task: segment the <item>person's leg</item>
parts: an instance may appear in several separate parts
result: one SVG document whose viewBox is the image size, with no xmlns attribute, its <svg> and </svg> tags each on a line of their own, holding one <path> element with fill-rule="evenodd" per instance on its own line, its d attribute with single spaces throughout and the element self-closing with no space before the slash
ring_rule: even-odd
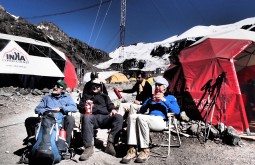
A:
<svg viewBox="0 0 255 165">
<path fill-rule="evenodd" d="M 68 145 L 69 147 L 70 145 L 70 143 L 73 129 L 75 125 L 75 120 L 73 116 L 65 116 L 64 121 L 64 128 L 66 131 L 66 141 Z"/>
<path fill-rule="evenodd" d="M 121 103 L 118 110 L 118 114 L 121 114 L 119 115 L 124 116 L 127 111 L 128 113 L 130 109 L 130 105 L 133 103 Z"/>
<path fill-rule="evenodd" d="M 163 130 L 166 126 L 166 124 L 162 117 L 158 116 L 143 115 L 139 115 L 137 119 L 137 126 L 139 145 L 142 150 L 139 154 L 136 160 L 136 162 L 141 163 L 145 162 L 149 157 L 150 152 L 149 147 L 149 143 L 150 141 L 149 136 L 150 130 L 159 131 Z"/>
<path fill-rule="evenodd" d="M 120 114 L 116 114 L 112 116 L 106 115 L 101 115 L 100 121 L 98 121 L 100 126 L 100 128 L 110 128 L 110 132 L 109 133 L 107 142 L 107 146 L 105 150 L 105 152 L 110 154 L 114 156 L 116 155 L 115 149 L 114 148 L 114 144 L 118 143 L 120 132 L 122 128 L 123 120 L 123 116 L 120 115 Z"/>
<path fill-rule="evenodd" d="M 122 163 L 126 163 L 126 164 L 130 162 L 130 161 L 136 157 L 137 151 L 136 153 L 137 141 L 137 132 L 136 121 L 137 117 L 141 115 L 142 114 L 133 114 L 128 117 L 127 138 L 127 143 L 129 146 L 129 148 L 127 152 L 126 156 L 123 157 L 121 161 Z"/>
<path fill-rule="evenodd" d="M 27 133 L 27 136 L 28 138 L 35 135 L 35 130 L 37 125 L 40 121 L 41 120 L 40 117 L 28 117 L 25 121 L 25 125 Z"/>
<path fill-rule="evenodd" d="M 98 126 L 96 118 L 96 115 L 84 115 L 81 117 L 82 127 L 82 131 L 81 129 L 82 134 L 82 138 L 85 149 L 83 153 L 82 154 L 79 159 L 80 161 L 84 161 L 91 157 L 94 152 L 93 143 L 92 145 L 94 130 L 94 128 L 97 128 Z"/>
<path fill-rule="evenodd" d="M 136 120 L 138 116 L 143 115 L 141 114 L 133 114 L 128 117 L 127 135 L 127 144 L 130 145 L 135 145 L 136 147 L 137 143 L 137 133 Z"/>
<path fill-rule="evenodd" d="M 129 115 L 133 114 L 137 114 L 135 113 L 139 112 L 140 109 L 142 105 L 135 104 L 131 104 L 130 106 L 130 110 Z"/>
<path fill-rule="evenodd" d="M 149 134 L 150 130 L 158 131 L 162 131 L 166 126 L 166 124 L 162 117 L 160 116 L 143 115 L 139 115 L 141 116 L 138 116 L 136 122 L 137 120 L 137 125 L 138 137 L 139 140 L 138 145 L 142 148 L 148 148 L 149 146 L 150 139 L 149 138 Z"/>
</svg>

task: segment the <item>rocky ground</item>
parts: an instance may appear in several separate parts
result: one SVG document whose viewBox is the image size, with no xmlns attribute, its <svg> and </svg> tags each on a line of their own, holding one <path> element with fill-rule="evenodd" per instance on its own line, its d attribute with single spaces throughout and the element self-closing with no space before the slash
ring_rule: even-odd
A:
<svg viewBox="0 0 255 165">
<path fill-rule="evenodd" d="M 241 140 L 242 144 L 241 146 L 232 146 L 220 143 L 222 141 L 213 141 L 209 140 L 205 143 L 203 143 L 196 137 L 189 137 L 181 136 L 182 143 L 180 147 L 172 147 L 170 156 L 166 158 L 161 156 L 167 155 L 167 147 L 152 147 L 151 158 L 144 164 L 161 164 L 188 165 L 193 164 L 200 165 L 205 164 L 212 165 L 238 165 L 240 164 L 251 165 L 255 164 L 255 142 L 253 141 Z M 35 107 L 39 102 L 43 95 L 36 94 L 35 91 L 32 95 L 30 90 L 29 92 L 15 88 L 9 88 L 0 88 L 0 164 L 5 165 L 11 165 L 15 164 L 19 161 L 21 153 L 25 146 L 22 145 L 22 141 L 26 136 L 24 121 L 28 116 L 33 116 Z M 95 151 L 94 155 L 87 161 L 83 162 L 78 162 L 79 155 L 83 150 L 76 150 L 78 151 L 75 157 L 71 160 L 64 160 L 59 163 L 61 165 L 83 164 L 100 165 L 108 164 L 111 165 L 120 164 L 121 157 L 124 156 L 127 148 L 124 143 L 116 148 L 118 152 L 117 158 L 103 152 L 103 149 L 106 143 L 107 134 L 107 130 L 99 130 L 97 137 Z M 156 133 L 152 135 L 153 140 L 159 143 L 167 143 L 166 139 L 166 134 Z M 111 85 L 107 85 L 110 96 L 115 103 L 118 103 L 117 97 L 114 94 Z M 129 95 L 122 95 L 129 100 L 133 97 Z M 173 136 L 172 142 L 176 143 L 176 136 Z M 123 87 L 118 84 L 114 86 Z M 131 162 L 132 165 L 137 163 Z"/>
</svg>

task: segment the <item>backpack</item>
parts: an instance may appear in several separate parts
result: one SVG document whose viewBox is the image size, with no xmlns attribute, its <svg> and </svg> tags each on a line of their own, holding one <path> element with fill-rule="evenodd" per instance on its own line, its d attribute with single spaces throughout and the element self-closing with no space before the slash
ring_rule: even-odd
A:
<svg viewBox="0 0 255 165">
<path fill-rule="evenodd" d="M 60 162 L 62 158 L 60 153 L 65 152 L 66 148 L 67 150 L 67 145 L 63 139 L 58 138 L 58 136 L 60 121 L 57 117 L 59 113 L 49 111 L 42 116 L 41 123 L 40 122 L 39 127 L 37 130 L 36 137 L 36 141 L 32 148 L 31 153 L 31 159 L 32 163 L 39 164 L 37 163 L 46 164 L 54 164 Z M 61 150 L 59 150 L 58 145 L 60 146 Z"/>
<path fill-rule="evenodd" d="M 227 144 L 230 145 L 235 146 L 239 146 L 241 143 L 241 139 L 237 132 L 232 126 L 228 126 L 224 133 L 223 141 Z"/>
</svg>

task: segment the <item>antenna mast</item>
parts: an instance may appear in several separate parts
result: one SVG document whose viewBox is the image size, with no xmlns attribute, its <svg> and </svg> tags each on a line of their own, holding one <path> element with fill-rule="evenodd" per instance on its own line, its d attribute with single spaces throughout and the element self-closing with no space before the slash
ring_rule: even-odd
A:
<svg viewBox="0 0 255 165">
<path fill-rule="evenodd" d="M 121 0 L 121 16 L 120 31 L 120 52 L 119 57 L 124 59 L 124 45 L 125 33 L 125 29 L 126 13 L 126 0 Z"/>
</svg>

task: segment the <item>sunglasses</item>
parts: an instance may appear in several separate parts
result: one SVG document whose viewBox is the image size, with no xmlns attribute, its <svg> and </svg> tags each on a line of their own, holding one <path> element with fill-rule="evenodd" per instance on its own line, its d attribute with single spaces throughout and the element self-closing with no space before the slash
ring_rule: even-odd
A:
<svg viewBox="0 0 255 165">
<path fill-rule="evenodd" d="M 56 85 L 52 88 L 58 88 L 63 89 L 63 87 L 59 85 Z"/>
<path fill-rule="evenodd" d="M 92 89 L 97 89 L 101 87 L 101 85 L 94 85 L 93 84 Z"/>
<path fill-rule="evenodd" d="M 164 84 L 161 84 L 155 83 L 155 86 L 162 86 Z"/>
</svg>

